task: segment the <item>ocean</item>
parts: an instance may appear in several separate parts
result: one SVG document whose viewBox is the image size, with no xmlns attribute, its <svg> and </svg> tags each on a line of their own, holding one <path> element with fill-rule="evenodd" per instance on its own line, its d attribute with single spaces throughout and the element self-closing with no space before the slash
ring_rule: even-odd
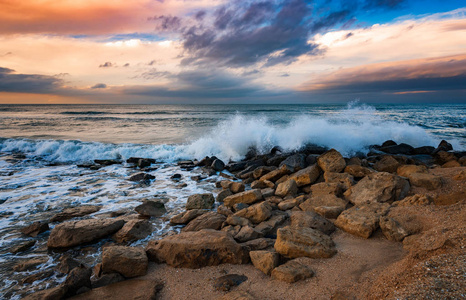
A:
<svg viewBox="0 0 466 300">
<path fill-rule="evenodd" d="M 46 251 L 47 234 L 40 235 L 35 245 L 27 251 L 17 254 L 10 253 L 8 249 L 32 239 L 20 234 L 19 229 L 33 222 L 46 220 L 65 208 L 86 204 L 100 206 L 101 210 L 90 216 L 105 215 L 118 210 L 130 210 L 146 199 L 160 199 L 164 201 L 168 211 L 165 217 L 152 219 L 154 233 L 147 238 L 131 245 L 144 245 L 149 240 L 180 228 L 168 225 L 169 218 L 183 210 L 187 197 L 193 193 L 215 192 L 215 181 L 222 179 L 218 174 L 200 182 L 190 177 L 201 174 L 199 170 L 186 171 L 179 168 L 177 161 L 214 155 L 226 162 L 240 159 L 252 148 L 266 154 L 276 145 L 287 151 L 297 150 L 309 143 L 336 149 L 346 156 L 369 152 L 369 145 L 380 144 L 389 139 L 415 146 L 436 146 L 443 138 L 451 143 L 456 151 L 466 150 L 466 104 L 398 105 L 366 105 L 354 102 L 345 105 L 0 105 L 0 275 L 0 298 L 20 299 L 21 293 L 52 287 L 64 280 L 65 276 L 53 271 L 61 254 Z M 91 162 L 95 159 L 126 159 L 133 156 L 157 159 L 150 173 L 157 178 L 149 185 L 140 185 L 127 180 L 139 171 L 124 164 L 110 165 L 97 170 L 77 167 L 78 164 Z M 71 256 L 90 266 L 99 261 L 101 246 L 109 240 L 103 240 L 85 251 L 68 250 Z M 31 271 L 13 272 L 11 267 L 19 261 L 32 258 L 44 258 L 44 262 Z M 29 284 L 20 283 L 22 278 L 50 270 L 52 275 Z M 181 174 L 181 180 L 175 181 L 170 178 L 175 173 Z"/>
</svg>

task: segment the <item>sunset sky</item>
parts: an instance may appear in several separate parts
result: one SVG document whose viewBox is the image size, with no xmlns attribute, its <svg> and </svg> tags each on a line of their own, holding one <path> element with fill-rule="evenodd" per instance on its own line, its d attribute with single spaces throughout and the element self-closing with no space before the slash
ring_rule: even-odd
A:
<svg viewBox="0 0 466 300">
<path fill-rule="evenodd" d="M 0 103 L 281 103 L 324 103 L 347 102 L 358 98 L 367 103 L 466 103 L 466 9 L 464 0 L 324 0 L 316 1 L 294 0 L 284 1 L 170 0 L 52 0 L 0 0 Z"/>
</svg>

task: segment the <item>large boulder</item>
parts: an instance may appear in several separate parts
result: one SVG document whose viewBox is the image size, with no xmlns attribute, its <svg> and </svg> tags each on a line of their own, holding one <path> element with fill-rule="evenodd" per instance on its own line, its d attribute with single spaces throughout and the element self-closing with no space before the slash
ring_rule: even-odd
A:
<svg viewBox="0 0 466 300">
<path fill-rule="evenodd" d="M 380 217 L 386 215 L 390 207 L 389 203 L 373 203 L 361 206 L 360 207 L 356 206 L 344 211 L 340 214 L 334 224 L 341 229 L 349 233 L 365 238 L 369 238 L 374 231 L 378 228 L 379 224 Z"/>
<path fill-rule="evenodd" d="M 277 230 L 277 239 L 274 246 L 275 250 L 282 255 L 289 258 L 307 257 L 314 258 L 329 258 L 336 254 L 335 244 L 330 237 L 317 230 L 309 228 L 299 228 L 287 226 Z"/>
<path fill-rule="evenodd" d="M 94 213 L 100 210 L 101 207 L 97 206 L 81 206 L 77 207 L 71 208 L 66 209 L 59 213 L 53 216 L 50 220 L 50 222 L 60 222 L 77 217 L 79 217 Z"/>
<path fill-rule="evenodd" d="M 369 169 L 360 165 L 349 165 L 345 167 L 344 172 L 349 174 L 356 178 L 361 178 L 366 176 L 374 172 Z"/>
<path fill-rule="evenodd" d="M 401 177 L 385 172 L 370 174 L 364 178 L 345 192 L 344 194 L 346 198 L 355 205 L 360 205 L 377 202 L 391 202 L 399 200 L 405 197 L 409 190 L 410 186 L 407 180 Z"/>
<path fill-rule="evenodd" d="M 306 167 L 306 155 L 302 154 L 295 154 L 288 157 L 280 163 L 279 167 L 286 165 L 293 169 L 293 171 L 297 171 L 302 169 Z"/>
<path fill-rule="evenodd" d="M 290 216 L 291 222 L 291 226 L 299 228 L 299 227 L 310 228 L 318 230 L 328 235 L 335 231 L 335 227 L 332 222 L 331 222 L 317 213 L 310 211 L 293 211 Z"/>
<path fill-rule="evenodd" d="M 182 230 L 183 231 L 198 231 L 204 229 L 210 229 L 219 230 L 226 219 L 227 218 L 223 215 L 216 212 L 209 212 L 199 216 L 188 223 Z"/>
<path fill-rule="evenodd" d="M 125 277 L 130 278 L 145 275 L 147 271 L 148 259 L 144 249 L 139 247 L 115 246 L 104 247 L 102 254 L 102 269 L 104 273 L 111 273 L 115 272 L 119 273 Z"/>
<path fill-rule="evenodd" d="M 293 179 L 289 179 L 291 180 L 288 180 L 279 184 L 278 185 L 275 191 L 275 195 L 281 197 L 290 196 L 294 196 L 296 195 L 298 191 L 298 187 L 296 183 Z"/>
<path fill-rule="evenodd" d="M 429 190 L 434 190 L 440 188 L 442 185 L 442 181 L 441 177 L 430 174 L 424 173 L 413 173 L 409 175 L 409 182 L 414 186 L 421 187 L 425 188 Z"/>
<path fill-rule="evenodd" d="M 261 177 L 260 176 L 260 180 L 265 180 L 273 182 L 277 181 L 277 180 L 286 175 L 293 173 L 293 168 L 292 168 L 285 164 L 286 165 L 282 165 L 281 167 L 266 174 Z"/>
<path fill-rule="evenodd" d="M 236 203 L 252 204 L 262 199 L 262 194 L 260 190 L 259 189 L 256 189 L 252 190 L 246 191 L 229 196 L 224 199 L 224 205 L 228 207 L 233 207 Z"/>
<path fill-rule="evenodd" d="M 213 207 L 215 200 L 213 194 L 209 193 L 206 193 L 202 194 L 196 194 L 189 196 L 186 204 L 186 208 L 187 210 L 196 209 L 210 209 Z"/>
<path fill-rule="evenodd" d="M 320 169 L 317 165 L 313 165 L 294 173 L 290 175 L 290 179 L 294 180 L 296 183 L 298 187 L 308 185 L 313 183 L 319 178 L 320 174 Z"/>
<path fill-rule="evenodd" d="M 150 242 L 146 249 L 150 259 L 160 262 L 164 262 L 173 267 L 198 268 L 209 266 L 213 266 L 225 263 L 236 264 L 243 264 L 249 261 L 248 253 L 229 235 L 225 232 L 212 230 L 203 230 L 195 232 L 183 232 L 177 235 L 170 236 L 157 241 Z"/>
<path fill-rule="evenodd" d="M 260 223 L 260 224 L 256 225 L 255 230 L 259 231 L 260 232 L 264 235 L 275 235 L 278 228 L 280 226 L 285 222 L 287 218 L 286 216 L 281 214 L 278 214 L 271 217 L 266 221 Z"/>
<path fill-rule="evenodd" d="M 250 226 L 248 225 L 242 227 L 241 228 L 238 233 L 234 236 L 234 239 L 241 243 L 260 238 L 264 237 L 263 236 L 263 234 L 259 232 Z"/>
<path fill-rule="evenodd" d="M 334 172 L 338 173 L 342 171 L 343 171 L 346 166 L 346 162 L 342 155 L 336 150 L 335 149 L 331 149 L 317 158 L 317 163 L 321 169 L 325 172 Z"/>
<path fill-rule="evenodd" d="M 305 265 L 301 263 L 295 259 L 288 262 L 274 269 L 271 274 L 272 278 L 290 283 L 292 283 L 309 278 L 314 276 L 314 271 Z"/>
<path fill-rule="evenodd" d="M 339 196 L 342 194 L 343 188 L 340 183 L 334 183 L 336 182 L 331 183 L 322 182 L 311 185 L 310 190 L 312 196 L 327 195 L 332 195 Z"/>
<path fill-rule="evenodd" d="M 379 150 L 389 154 L 403 154 L 408 155 L 413 153 L 414 149 L 413 147 L 407 144 L 403 143 L 402 143 L 398 145 L 391 145 L 383 147 L 382 146 Z"/>
<path fill-rule="evenodd" d="M 262 202 L 257 204 L 256 204 L 243 209 L 234 214 L 234 216 L 237 216 L 245 218 L 256 224 L 258 224 L 266 220 L 271 216 L 272 212 L 272 208 L 270 204 L 266 202 Z"/>
<path fill-rule="evenodd" d="M 150 200 L 146 200 L 140 205 L 135 208 L 135 211 L 139 213 L 141 216 L 146 217 L 159 217 L 165 214 L 166 213 L 166 209 L 164 203 L 159 200 L 154 201 Z"/>
<path fill-rule="evenodd" d="M 86 220 L 65 222 L 54 227 L 50 234 L 47 245 L 50 248 L 66 248 L 78 245 L 92 242 L 114 233 L 121 229 L 126 222 L 122 220 L 112 219 L 90 219 Z"/>
<path fill-rule="evenodd" d="M 342 209 L 346 208 L 347 203 L 348 202 L 344 200 L 332 194 L 333 195 L 326 195 L 314 196 L 308 199 L 299 206 L 301 210 L 306 211 L 314 211 L 316 207 L 322 207 L 320 206 L 331 207 L 341 207 Z"/>
<path fill-rule="evenodd" d="M 270 251 L 260 250 L 258 251 L 250 251 L 249 254 L 252 262 L 254 266 L 265 274 L 269 276 L 273 269 L 277 267 L 279 263 L 279 257 L 278 253 Z"/>
<path fill-rule="evenodd" d="M 189 223 L 192 220 L 205 213 L 209 212 L 209 210 L 205 209 L 193 209 L 181 213 L 174 216 L 170 219 L 170 224 L 175 225 L 181 225 Z"/>
<path fill-rule="evenodd" d="M 75 300 L 125 300 L 129 299 L 146 300 L 150 300 L 157 299 L 158 292 L 162 289 L 163 285 L 157 281 L 141 279 L 132 279 L 119 282 L 93 289 L 85 293 L 69 298 Z"/>
<path fill-rule="evenodd" d="M 400 165 L 400 164 L 396 159 L 389 155 L 385 155 L 387 156 L 383 156 L 381 160 L 377 161 L 374 165 L 374 169 L 380 172 L 384 172 L 395 173 Z"/>
<path fill-rule="evenodd" d="M 347 173 L 324 172 L 324 178 L 326 183 L 336 183 L 338 184 L 345 190 L 349 189 L 354 183 L 354 177 L 351 175 Z"/>
<path fill-rule="evenodd" d="M 146 237 L 152 233 L 152 223 L 147 220 L 135 219 L 127 222 L 118 232 L 113 235 L 114 240 L 119 243 L 124 243 L 137 240 L 142 239 Z"/>
</svg>

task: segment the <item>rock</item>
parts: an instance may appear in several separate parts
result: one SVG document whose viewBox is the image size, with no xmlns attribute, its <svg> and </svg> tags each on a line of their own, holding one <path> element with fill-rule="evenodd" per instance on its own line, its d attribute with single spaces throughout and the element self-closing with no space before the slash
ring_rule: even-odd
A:
<svg viewBox="0 0 466 300">
<path fill-rule="evenodd" d="M 165 214 L 166 213 L 166 209 L 164 203 L 160 201 L 156 201 L 146 200 L 140 205 L 135 208 L 135 211 L 139 213 L 141 216 L 148 217 L 159 217 Z"/>
<path fill-rule="evenodd" d="M 423 147 L 418 147 L 413 149 L 413 154 L 416 155 L 432 155 L 434 153 L 435 149 L 434 147 L 430 146 L 421 146 Z"/>
<path fill-rule="evenodd" d="M 216 290 L 225 292 L 230 291 L 231 287 L 235 287 L 248 280 L 248 277 L 243 275 L 233 274 L 229 274 L 220 277 L 214 280 L 214 284 L 213 285 Z"/>
<path fill-rule="evenodd" d="M 216 171 L 220 171 L 224 170 L 225 166 L 225 164 L 222 160 L 218 159 L 216 159 L 212 162 L 211 166 L 213 170 L 214 169 Z"/>
<path fill-rule="evenodd" d="M 402 242 L 402 241 L 408 234 L 404 228 L 395 220 L 392 218 L 386 216 L 382 216 L 381 218 L 380 216 L 379 224 L 382 231 L 386 238 L 393 241 Z"/>
<path fill-rule="evenodd" d="M 397 173 L 399 176 L 408 177 L 409 177 L 410 174 L 417 173 L 428 173 L 426 166 L 422 165 L 402 165 L 397 168 Z"/>
<path fill-rule="evenodd" d="M 393 203 L 392 205 L 396 207 L 397 206 L 401 207 L 406 206 L 424 206 L 429 205 L 433 203 L 433 199 L 430 196 L 422 194 L 418 194 L 411 196 L 407 197 L 402 200 L 394 202 Z"/>
<path fill-rule="evenodd" d="M 216 196 L 216 201 L 222 203 L 223 203 L 224 199 L 229 196 L 233 195 L 233 194 L 229 189 L 225 189 L 218 193 L 217 198 Z"/>
<path fill-rule="evenodd" d="M 255 228 L 255 230 L 260 232 L 261 233 L 266 236 L 269 235 L 276 235 L 276 232 L 279 226 L 283 224 L 286 220 L 286 216 L 282 214 L 278 214 L 271 217 L 266 221 L 259 223 Z"/>
<path fill-rule="evenodd" d="M 457 159 L 454 153 L 443 151 L 439 151 L 435 155 L 434 154 L 436 163 L 442 165 L 450 161 L 454 161 Z"/>
<path fill-rule="evenodd" d="M 170 224 L 175 225 L 183 225 L 188 223 L 192 220 L 199 216 L 208 212 L 210 211 L 206 209 L 192 209 L 187 211 L 186 211 L 174 216 L 170 220 Z"/>
<path fill-rule="evenodd" d="M 224 199 L 224 205 L 229 207 L 233 207 L 235 203 L 236 204 L 239 203 L 250 204 L 254 203 L 262 199 L 262 195 L 260 191 L 261 190 L 256 189 L 255 190 L 251 190 L 243 192 L 229 196 Z"/>
<path fill-rule="evenodd" d="M 105 286 L 115 283 L 120 282 L 125 280 L 125 279 L 121 274 L 114 272 L 116 273 L 103 274 L 99 277 L 91 278 L 92 289 L 93 288 L 94 289 Z"/>
<path fill-rule="evenodd" d="M 296 206 L 300 204 L 298 200 L 295 198 L 291 198 L 293 199 L 286 200 L 279 203 L 278 204 L 278 208 L 283 211 L 289 210 Z"/>
<path fill-rule="evenodd" d="M 314 271 L 308 267 L 295 260 L 292 260 L 274 269 L 271 273 L 272 278 L 289 283 L 293 283 L 302 280 L 313 277 L 314 275 Z"/>
<path fill-rule="evenodd" d="M 69 208 L 62 211 L 62 212 L 55 215 L 50 219 L 50 222 L 60 222 L 77 217 L 79 217 L 94 213 L 100 210 L 102 208 L 98 206 L 78 206 L 80 207 Z"/>
<path fill-rule="evenodd" d="M 127 278 L 130 278 L 145 275 L 147 271 L 148 261 L 147 256 L 143 248 L 139 247 L 117 246 L 111 246 L 103 248 L 102 256 L 102 269 L 104 273 L 111 273 L 116 272 L 122 275 Z"/>
<path fill-rule="evenodd" d="M 203 194 L 197 194 L 191 195 L 189 196 L 186 204 L 186 208 L 187 210 L 196 209 L 210 209 L 213 207 L 215 200 L 213 194 L 209 193 L 205 193 Z"/>
<path fill-rule="evenodd" d="M 260 178 L 266 174 L 277 169 L 277 167 L 273 166 L 263 166 L 256 168 L 253 172 L 253 177 L 256 179 Z"/>
<path fill-rule="evenodd" d="M 36 257 L 25 260 L 20 262 L 13 266 L 13 270 L 19 272 L 27 271 L 47 262 L 48 261 L 48 257 L 40 256 L 42 257 Z"/>
<path fill-rule="evenodd" d="M 349 174 L 356 178 L 362 178 L 374 172 L 365 167 L 358 165 L 349 165 L 345 167 L 344 172 Z"/>
<path fill-rule="evenodd" d="M 347 199 L 355 205 L 360 205 L 377 202 L 392 202 L 404 198 L 408 192 L 410 187 L 408 181 L 398 176 L 384 172 L 368 175 L 344 193 L 346 199 Z"/>
<path fill-rule="evenodd" d="M 280 163 L 279 167 L 283 167 L 281 166 L 286 165 L 289 167 L 295 172 L 305 168 L 306 166 L 306 156 L 303 154 L 295 154 L 288 157 Z"/>
<path fill-rule="evenodd" d="M 101 165 L 108 166 L 115 164 L 121 164 L 122 162 L 121 160 L 113 159 L 95 159 L 94 162 Z"/>
<path fill-rule="evenodd" d="M 129 299 L 146 300 L 150 300 L 157 299 L 157 295 L 163 286 L 161 283 L 151 280 L 135 279 L 119 282 L 93 289 L 90 291 L 73 297 L 69 300 L 125 300 Z"/>
<path fill-rule="evenodd" d="M 245 188 L 245 185 L 243 183 L 239 182 L 230 182 L 229 187 L 228 187 L 233 194 L 238 194 L 236 193 L 244 192 Z"/>
<path fill-rule="evenodd" d="M 338 196 L 342 194 L 342 186 L 338 183 L 330 183 L 320 182 L 322 183 L 318 183 L 311 185 L 310 191 L 312 195 L 312 196 L 329 195 L 333 195 Z"/>
<path fill-rule="evenodd" d="M 243 249 L 248 252 L 251 251 L 256 251 L 266 249 L 271 247 L 274 245 L 275 241 L 274 239 L 266 238 L 259 238 L 257 239 L 251 240 L 240 244 Z"/>
<path fill-rule="evenodd" d="M 251 222 L 246 218 L 241 217 L 233 215 L 229 216 L 228 216 L 225 222 L 230 225 L 235 226 L 239 225 L 240 226 L 250 226 L 251 224 Z"/>
<path fill-rule="evenodd" d="M 80 289 L 84 287 L 89 289 L 93 288 L 92 287 L 90 278 L 92 274 L 92 270 L 83 266 L 79 266 L 71 270 L 68 275 L 65 281 L 64 286 L 67 291 L 65 296 L 72 296 L 76 294 Z"/>
<path fill-rule="evenodd" d="M 298 227 L 296 228 L 302 227 L 315 229 L 320 231 L 328 235 L 329 235 L 335 231 L 335 227 L 332 222 L 329 221 L 315 212 L 307 211 L 293 211 L 290 216 L 291 222 L 291 227 Z"/>
<path fill-rule="evenodd" d="M 257 239 L 263 237 L 263 235 L 259 232 L 255 230 L 255 229 L 248 225 L 244 226 L 240 229 L 240 230 L 234 237 L 234 239 L 241 243 L 252 240 Z"/>
<path fill-rule="evenodd" d="M 21 283 L 24 284 L 31 284 L 35 282 L 36 281 L 46 279 L 51 277 L 54 275 L 54 271 L 53 270 L 49 270 L 47 271 L 41 272 L 30 275 L 21 280 Z"/>
<path fill-rule="evenodd" d="M 249 205 L 244 203 L 238 203 L 234 205 L 233 208 L 234 211 L 237 212 L 241 210 L 249 207 Z"/>
<path fill-rule="evenodd" d="M 442 186 L 442 182 L 441 177 L 429 174 L 423 173 L 413 173 L 409 175 L 409 181 L 411 185 L 425 188 L 429 190 L 434 190 L 439 188 Z"/>
<path fill-rule="evenodd" d="M 259 179 L 263 181 L 265 180 L 273 182 L 277 181 L 277 180 L 286 175 L 293 173 L 293 169 L 287 165 L 282 165 L 281 167 L 264 175 Z"/>
<path fill-rule="evenodd" d="M 57 267 L 57 271 L 64 274 L 68 274 L 71 270 L 80 266 L 81 266 L 81 263 L 76 260 L 72 258 L 68 255 L 63 255 L 65 256 L 60 256 L 59 261 L 59 263 Z"/>
<path fill-rule="evenodd" d="M 340 207 L 344 209 L 346 208 L 347 203 L 348 202 L 344 200 L 332 194 L 333 195 L 326 195 L 314 196 L 308 199 L 299 206 L 301 210 L 306 211 L 314 211 L 316 207 L 324 206 L 335 207 Z"/>
<path fill-rule="evenodd" d="M 343 171 L 346 166 L 346 162 L 343 157 L 337 150 L 333 149 L 332 149 L 318 157 L 317 162 L 317 163 L 321 169 L 325 172 L 334 172 L 338 173 L 342 171 Z"/>
<path fill-rule="evenodd" d="M 380 172 L 384 172 L 395 173 L 400 165 L 400 164 L 396 159 L 389 155 L 384 155 L 386 156 L 383 156 L 381 160 L 380 160 L 374 164 L 374 169 L 375 169 Z"/>
<path fill-rule="evenodd" d="M 182 175 L 178 173 L 174 174 L 169 178 L 175 181 L 177 181 L 181 179 L 182 177 Z"/>
<path fill-rule="evenodd" d="M 311 184 L 313 183 L 319 178 L 320 174 L 320 169 L 317 165 L 313 165 L 313 166 L 308 167 L 290 175 L 290 179 L 294 180 L 296 183 L 298 187 Z"/>
<path fill-rule="evenodd" d="M 414 149 L 413 147 L 407 144 L 403 143 L 402 143 L 398 145 L 387 146 L 385 147 L 381 147 L 379 150 L 386 153 L 391 154 L 403 154 L 408 155 L 413 153 Z"/>
<path fill-rule="evenodd" d="M 275 192 L 276 191 L 272 188 L 264 188 L 266 189 L 261 189 L 261 194 L 262 194 L 264 198 L 266 198 L 274 196 Z"/>
<path fill-rule="evenodd" d="M 241 210 L 234 214 L 234 216 L 236 216 L 243 217 L 248 219 L 255 224 L 258 224 L 266 220 L 270 217 L 272 212 L 272 208 L 269 203 L 265 202 L 261 202 L 261 203 L 256 204 L 249 207 Z"/>
<path fill-rule="evenodd" d="M 307 257 L 314 258 L 329 258 L 336 254 L 335 244 L 330 237 L 317 230 L 309 228 L 298 228 L 288 226 L 277 230 L 277 238 L 274 247 L 277 252 L 282 255 L 289 258 Z"/>
<path fill-rule="evenodd" d="M 204 214 L 203 214 L 189 222 L 189 223 L 181 230 L 185 232 L 188 231 L 198 231 L 204 229 L 210 229 L 219 230 L 224 222 L 225 222 L 226 218 L 224 215 L 216 213 L 217 212 L 208 212 Z"/>
<path fill-rule="evenodd" d="M 386 141 L 383 143 L 382 143 L 381 147 L 394 146 L 398 144 L 394 141 L 392 140 L 388 140 Z"/>
<path fill-rule="evenodd" d="M 442 165 L 442 168 L 454 168 L 463 166 L 459 162 L 455 160 L 452 160 Z"/>
<path fill-rule="evenodd" d="M 278 253 L 269 251 L 250 251 L 249 254 L 252 262 L 254 266 L 265 274 L 270 275 L 273 269 L 277 267 L 279 264 L 279 257 Z"/>
<path fill-rule="evenodd" d="M 293 196 L 293 197 L 297 194 L 298 188 L 298 187 L 295 181 L 291 179 L 279 184 L 276 189 L 275 191 L 275 195 L 281 197 L 289 196 Z"/>
<path fill-rule="evenodd" d="M 336 183 L 338 184 L 345 190 L 349 189 L 354 183 L 354 179 L 353 176 L 347 173 L 343 173 L 325 172 L 324 174 L 324 178 L 326 183 Z"/>
<path fill-rule="evenodd" d="M 15 254 L 26 251 L 27 250 L 34 246 L 36 242 L 35 240 L 30 240 L 25 242 L 24 242 L 11 248 L 10 248 L 9 252 Z"/>
<path fill-rule="evenodd" d="M 281 162 L 287 158 L 287 156 L 286 155 L 278 154 L 280 155 L 276 155 L 271 158 L 267 160 L 266 164 L 269 166 L 273 166 L 278 167 Z"/>
<path fill-rule="evenodd" d="M 219 298 L 218 300 L 255 300 L 255 298 L 253 297 L 248 293 L 244 291 L 233 291 Z"/>
<path fill-rule="evenodd" d="M 335 219 L 343 212 L 345 208 L 340 206 L 319 206 L 314 208 L 314 211 L 320 215 L 326 218 Z"/>
<path fill-rule="evenodd" d="M 434 151 L 434 153 L 438 153 L 440 151 L 452 151 L 453 149 L 452 145 L 446 141 L 444 140 L 442 140 L 439 144 L 437 148 Z"/>
<path fill-rule="evenodd" d="M 146 249 L 150 259 L 155 261 L 164 262 L 173 267 L 198 268 L 209 266 L 213 266 L 225 263 L 238 264 L 247 263 L 249 259 L 246 252 L 242 248 L 234 239 L 225 232 L 212 230 L 202 230 L 195 232 L 183 232 L 177 235 L 170 236 L 154 242 L 150 242 Z"/>
<path fill-rule="evenodd" d="M 229 208 L 227 208 L 227 207 L 223 205 L 219 205 L 217 209 L 217 213 L 221 214 L 225 216 L 228 216 L 233 215 L 233 211 Z"/>
<path fill-rule="evenodd" d="M 130 181 L 139 182 L 149 183 L 151 179 L 152 180 L 155 179 L 155 176 L 152 175 L 147 173 L 137 173 L 139 174 L 132 175 L 129 179 Z"/>
<path fill-rule="evenodd" d="M 239 225 L 234 226 L 230 225 L 225 226 L 226 225 L 222 225 L 224 226 L 221 230 L 221 231 L 225 232 L 229 235 L 234 238 L 240 231 L 241 230 L 241 226 Z"/>
<path fill-rule="evenodd" d="M 48 231 L 49 229 L 48 223 L 40 222 L 34 222 L 32 224 L 21 229 L 21 233 L 33 237 L 35 237 L 41 233 Z"/>
<path fill-rule="evenodd" d="M 390 205 L 386 203 L 371 203 L 360 207 L 356 206 L 342 212 L 339 216 L 335 222 L 335 225 L 341 229 L 349 233 L 365 238 L 369 238 L 373 232 L 377 229 L 379 225 L 379 221 L 380 217 L 385 215 L 388 212 Z"/>
<path fill-rule="evenodd" d="M 76 246 L 82 244 L 89 243 L 114 233 L 124 226 L 125 221 L 113 219 L 88 219 L 86 220 L 65 222 L 58 225 L 51 231 L 47 244 L 48 248 L 66 248 Z"/>
<path fill-rule="evenodd" d="M 275 184 L 273 182 L 269 181 L 255 180 L 255 181 L 251 183 L 251 188 L 254 189 L 261 189 L 270 188 L 274 189 L 275 188 Z"/>
<path fill-rule="evenodd" d="M 66 292 L 66 288 L 62 285 L 57 286 L 57 287 L 37 292 L 30 294 L 23 298 L 23 300 L 51 300 L 64 299 Z"/>
<path fill-rule="evenodd" d="M 136 220 L 131 220 L 126 223 L 118 232 L 113 235 L 114 240 L 119 243 L 124 243 L 137 240 L 142 239 L 146 237 L 152 233 L 152 223 L 147 220 L 134 219 Z"/>
</svg>

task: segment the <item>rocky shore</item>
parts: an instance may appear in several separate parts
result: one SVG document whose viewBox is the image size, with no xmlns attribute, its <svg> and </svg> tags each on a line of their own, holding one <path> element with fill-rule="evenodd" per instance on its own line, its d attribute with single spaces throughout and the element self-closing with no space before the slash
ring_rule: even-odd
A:
<svg viewBox="0 0 466 300">
<path fill-rule="evenodd" d="M 48 253 L 60 256 L 56 272 L 49 270 L 24 277 L 23 284 L 30 284 L 59 272 L 68 275 L 45 290 L 24 294 L 23 299 L 322 299 L 459 299 L 465 297 L 466 255 L 466 153 L 454 151 L 449 142 L 443 141 L 436 147 L 415 147 L 386 140 L 382 145 L 374 145 L 367 155 L 344 157 L 336 150 L 310 146 L 293 153 L 284 153 L 276 146 L 266 155 L 251 149 L 243 161 L 226 163 L 215 157 L 207 157 L 199 161 L 179 161 L 178 166 L 184 170 L 202 170 L 202 175 L 192 176 L 193 180 L 202 181 L 213 175 L 225 178 L 216 182 L 214 193 L 193 194 L 186 199 L 186 210 L 169 218 L 174 230 L 141 246 L 128 246 L 133 242 L 149 237 L 153 229 L 150 219 L 166 217 L 169 212 L 162 201 L 149 199 L 129 212 L 114 212 L 90 218 L 85 217 L 100 210 L 99 206 L 85 205 L 68 208 L 50 218 L 24 227 L 20 232 L 31 237 L 30 241 L 10 249 L 11 253 L 21 253 L 33 246 L 37 236 L 47 237 Z M 102 248 L 98 265 L 87 265 L 75 258 L 61 252 L 85 245 L 89 247 L 111 237 Z M 156 161 L 144 158 L 130 158 L 126 163 L 141 171 L 127 179 L 148 186 L 155 179 L 149 172 Z M 50 258 L 46 256 L 18 262 L 13 266 L 15 271 L 22 272 L 32 269 Z M 100 160 L 80 167 L 95 170 L 103 166 L 123 163 L 117 160 Z M 172 180 L 177 181 L 182 175 L 173 173 Z"/>
</svg>

